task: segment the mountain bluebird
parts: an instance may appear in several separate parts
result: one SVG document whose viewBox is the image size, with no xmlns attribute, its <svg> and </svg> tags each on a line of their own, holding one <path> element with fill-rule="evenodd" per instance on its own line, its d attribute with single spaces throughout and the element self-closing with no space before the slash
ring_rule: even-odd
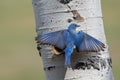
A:
<svg viewBox="0 0 120 80">
<path fill-rule="evenodd" d="M 91 36 L 86 33 L 82 31 L 77 32 L 76 29 L 76 28 L 80 26 L 75 23 L 71 23 L 68 27 L 68 29 L 58 31 L 45 34 L 39 35 L 38 35 L 37 39 L 40 44 L 49 44 L 54 46 L 60 49 L 64 50 L 65 54 L 65 64 L 66 66 L 70 66 L 70 63 L 71 55 L 73 52 L 74 48 L 78 49 L 77 50 L 77 51 L 82 52 L 98 52 L 102 50 L 103 51 L 105 47 L 105 45 L 100 41 Z"/>
</svg>

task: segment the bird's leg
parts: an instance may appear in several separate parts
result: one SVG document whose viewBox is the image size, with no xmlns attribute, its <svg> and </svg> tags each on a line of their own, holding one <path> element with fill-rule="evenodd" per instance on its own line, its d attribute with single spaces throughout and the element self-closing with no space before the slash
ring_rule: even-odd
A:
<svg viewBox="0 0 120 80">
<path fill-rule="evenodd" d="M 69 43 L 65 49 L 65 64 L 66 66 L 70 66 L 70 63 L 71 55 L 73 52 L 74 46 L 74 42 L 73 41 Z"/>
<path fill-rule="evenodd" d="M 58 55 L 62 54 L 63 53 L 65 52 L 63 50 L 58 48 L 54 46 L 52 46 L 52 48 L 53 54 Z"/>
</svg>

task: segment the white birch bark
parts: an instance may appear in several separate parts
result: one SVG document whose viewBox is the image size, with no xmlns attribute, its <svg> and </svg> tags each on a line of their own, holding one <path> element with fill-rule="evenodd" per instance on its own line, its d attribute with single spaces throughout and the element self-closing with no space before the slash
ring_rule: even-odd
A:
<svg viewBox="0 0 120 80">
<path fill-rule="evenodd" d="M 101 11 L 101 5 L 100 0 L 33 0 L 33 4 L 36 22 L 36 28 L 37 34 L 42 34 L 50 32 L 58 31 L 59 30 L 66 29 L 70 23 L 67 21 L 72 19 L 74 21 L 72 22 L 77 22 L 77 23 L 82 26 L 76 30 L 82 30 L 101 41 L 106 45 L 105 51 L 102 51 L 98 53 L 78 53 L 74 51 L 71 61 L 72 63 L 72 68 L 68 68 L 66 73 L 66 69 L 64 66 L 64 55 L 54 56 L 53 55 L 51 50 L 51 46 L 45 45 L 37 45 L 42 48 L 40 50 L 43 62 L 44 68 L 46 75 L 46 80 L 89 80 L 114 80 L 113 77 L 111 66 L 111 60 L 109 56 L 108 47 L 106 43 L 106 40 L 103 25 L 103 19 Z M 83 22 L 74 20 L 73 17 L 75 16 L 72 12 L 73 10 L 77 10 L 78 13 L 83 17 L 84 17 L 84 21 Z M 63 4 L 61 3 L 60 2 L 68 1 L 66 5 L 66 3 Z"/>
</svg>

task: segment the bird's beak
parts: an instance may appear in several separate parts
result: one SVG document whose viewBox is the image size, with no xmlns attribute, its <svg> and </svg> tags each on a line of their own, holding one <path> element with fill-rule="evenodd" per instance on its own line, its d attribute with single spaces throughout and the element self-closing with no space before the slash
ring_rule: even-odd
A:
<svg viewBox="0 0 120 80">
<path fill-rule="evenodd" d="M 77 25 L 77 27 L 80 27 L 80 25 Z"/>
</svg>

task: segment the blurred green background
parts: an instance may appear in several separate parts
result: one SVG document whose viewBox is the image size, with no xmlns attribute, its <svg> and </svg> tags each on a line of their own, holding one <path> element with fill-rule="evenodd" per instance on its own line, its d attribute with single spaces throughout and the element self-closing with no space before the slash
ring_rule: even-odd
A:
<svg viewBox="0 0 120 80">
<path fill-rule="evenodd" d="M 45 76 L 43 71 L 42 69 L 42 65 L 41 60 L 36 49 L 36 44 L 34 40 L 35 35 L 36 37 L 35 24 L 34 14 L 33 11 L 32 4 L 31 0 L 0 0 L 0 80 L 45 80 Z M 120 55 L 119 51 L 120 47 L 119 45 L 120 35 L 120 20 L 119 22 L 120 16 L 120 0 L 102 0 L 102 13 L 103 11 L 105 30 L 107 39 L 110 49 L 110 54 L 113 60 L 113 70 L 115 78 L 115 80 L 120 80 Z"/>
</svg>

